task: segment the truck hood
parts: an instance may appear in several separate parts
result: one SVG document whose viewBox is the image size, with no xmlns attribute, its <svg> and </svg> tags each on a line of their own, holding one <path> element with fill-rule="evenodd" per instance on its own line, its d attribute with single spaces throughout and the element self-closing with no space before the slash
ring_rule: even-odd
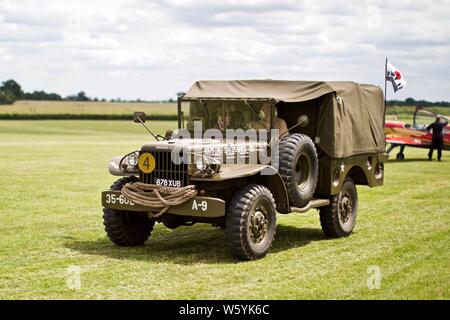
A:
<svg viewBox="0 0 450 320">
<path fill-rule="evenodd" d="M 150 142 L 145 144 L 141 147 L 141 151 L 145 152 L 164 151 L 170 151 L 175 149 L 176 153 L 182 151 L 188 162 L 196 161 L 197 157 L 213 158 L 220 163 L 224 164 L 248 162 L 251 163 L 258 163 L 258 157 L 267 156 L 268 148 L 268 142 L 250 142 L 243 140 L 236 140 L 200 139 L 173 139 L 168 141 L 164 141 Z"/>
<path fill-rule="evenodd" d="M 224 140 L 212 139 L 173 139 L 168 141 L 158 141 L 146 143 L 141 147 L 141 151 L 158 151 L 171 150 L 175 148 L 184 148 L 184 150 L 195 151 L 195 152 L 209 150 L 221 149 L 224 151 L 241 148 L 244 149 L 263 149 L 267 148 L 268 144 L 267 142 L 250 142 L 242 140 L 231 140 L 222 139 Z"/>
</svg>

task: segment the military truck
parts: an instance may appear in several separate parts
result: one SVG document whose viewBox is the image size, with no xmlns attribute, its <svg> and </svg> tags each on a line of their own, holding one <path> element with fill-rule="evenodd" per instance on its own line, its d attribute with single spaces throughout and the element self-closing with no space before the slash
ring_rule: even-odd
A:
<svg viewBox="0 0 450 320">
<path fill-rule="evenodd" d="M 266 255 L 275 237 L 277 214 L 302 213 L 314 208 L 318 209 L 323 232 L 328 237 L 345 237 L 351 234 L 355 226 L 358 209 L 357 185 L 382 186 L 384 178 L 385 146 L 383 129 L 385 109 L 382 90 L 378 86 L 346 82 L 250 80 L 237 81 L 197 81 L 178 101 L 178 129 L 167 131 L 165 136 L 155 135 L 145 124 L 145 114 L 135 112 L 135 121 L 145 126 L 157 141 L 145 142 L 139 150 L 112 159 L 109 164 L 110 174 L 122 177 L 102 194 L 103 216 L 106 233 L 112 242 L 120 246 L 136 246 L 144 244 L 148 240 L 156 221 L 171 229 L 198 223 L 205 223 L 224 228 L 226 241 L 231 253 L 237 258 L 243 260 L 259 259 Z M 256 133 L 256 140 L 250 138 L 247 132 L 253 128 Z M 244 135 L 220 135 L 239 132 Z"/>
</svg>

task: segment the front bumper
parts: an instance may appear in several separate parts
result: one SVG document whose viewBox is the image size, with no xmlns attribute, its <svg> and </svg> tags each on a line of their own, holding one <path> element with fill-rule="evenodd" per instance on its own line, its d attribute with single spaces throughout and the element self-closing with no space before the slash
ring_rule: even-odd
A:
<svg viewBox="0 0 450 320">
<path fill-rule="evenodd" d="M 181 216 L 215 218 L 225 216 L 225 201 L 217 198 L 197 196 L 181 205 L 171 207 L 166 211 L 167 213 Z M 146 212 L 158 213 L 161 208 L 154 209 L 134 203 L 123 196 L 120 191 L 116 190 L 102 191 L 102 206 L 106 208 L 125 211 Z"/>
</svg>

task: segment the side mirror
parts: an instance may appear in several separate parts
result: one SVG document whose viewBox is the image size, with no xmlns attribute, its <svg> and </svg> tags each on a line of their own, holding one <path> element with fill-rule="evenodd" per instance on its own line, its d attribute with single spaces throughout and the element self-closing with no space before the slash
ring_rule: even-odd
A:
<svg viewBox="0 0 450 320">
<path fill-rule="evenodd" d="M 309 117 L 305 115 L 300 115 L 297 120 L 298 125 L 301 127 L 306 127 L 309 123 Z"/>
<path fill-rule="evenodd" d="M 136 123 L 145 123 L 145 113 L 143 112 L 134 112 L 134 120 L 132 120 Z"/>
<path fill-rule="evenodd" d="M 166 131 L 164 138 L 164 140 L 170 140 L 172 138 L 173 134 L 173 130 L 170 129 Z"/>
</svg>

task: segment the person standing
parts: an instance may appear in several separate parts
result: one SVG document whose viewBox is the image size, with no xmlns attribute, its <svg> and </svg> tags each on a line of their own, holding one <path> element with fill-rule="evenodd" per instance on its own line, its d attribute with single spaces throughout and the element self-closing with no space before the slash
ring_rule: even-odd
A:
<svg viewBox="0 0 450 320">
<path fill-rule="evenodd" d="M 448 124 L 448 120 L 444 123 L 440 122 L 441 118 L 437 115 L 435 122 L 431 124 L 427 127 L 427 129 L 428 133 L 432 128 L 433 133 L 432 134 L 432 141 L 430 149 L 428 154 L 429 162 L 430 160 L 431 162 L 434 149 L 437 149 L 437 155 L 438 161 L 441 161 L 443 142 L 443 132 L 442 134 L 443 128 Z"/>
</svg>

